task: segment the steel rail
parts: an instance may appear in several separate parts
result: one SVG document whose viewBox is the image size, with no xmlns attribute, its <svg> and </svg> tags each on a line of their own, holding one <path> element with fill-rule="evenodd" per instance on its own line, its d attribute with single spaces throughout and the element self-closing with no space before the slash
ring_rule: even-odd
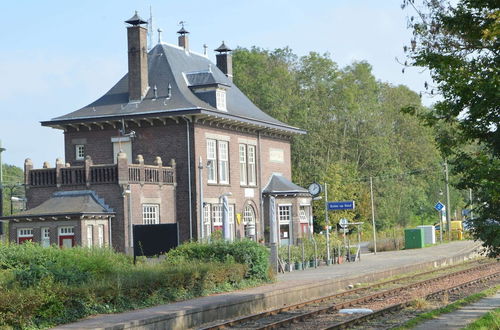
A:
<svg viewBox="0 0 500 330">
<path fill-rule="evenodd" d="M 339 329 L 349 328 L 347 327 L 351 326 L 356 325 L 371 319 L 377 317 L 400 310 L 412 304 L 413 299 L 412 301 L 411 299 L 404 302 L 392 305 L 376 311 L 372 313 L 362 315 L 352 319 L 344 321 L 322 329 L 324 330 Z M 424 296 L 425 299 L 433 298 L 433 297 L 441 295 L 445 293 L 451 293 L 454 291 L 473 285 L 477 283 L 486 281 L 494 278 L 500 276 L 500 272 L 463 283 L 454 287 L 433 292 Z"/>
<path fill-rule="evenodd" d="M 321 314 L 332 312 L 364 303 L 380 298 L 384 298 L 398 293 L 409 288 L 418 287 L 448 278 L 460 275 L 477 270 L 482 270 L 484 265 L 481 266 L 460 271 L 430 279 L 421 281 L 405 286 L 387 290 L 370 295 L 335 304 L 312 311 L 271 323 L 270 323 L 257 329 L 275 329 L 311 318 Z M 489 266 L 497 264 L 493 263 Z"/>
<path fill-rule="evenodd" d="M 308 305 L 325 302 L 334 299 L 359 293 L 365 291 L 378 288 L 389 284 L 393 284 L 399 282 L 403 282 L 418 277 L 425 276 L 430 274 L 448 270 L 462 266 L 464 264 L 458 264 L 432 270 L 416 274 L 382 282 L 368 286 L 329 295 L 276 309 L 248 315 L 222 322 L 209 326 L 197 328 L 201 330 L 208 330 L 221 329 L 254 320 L 263 318 L 268 316 L 275 315 L 292 310 L 298 309 Z M 473 267 L 453 273 L 457 275 L 486 268 L 495 263 L 487 263 Z"/>
</svg>

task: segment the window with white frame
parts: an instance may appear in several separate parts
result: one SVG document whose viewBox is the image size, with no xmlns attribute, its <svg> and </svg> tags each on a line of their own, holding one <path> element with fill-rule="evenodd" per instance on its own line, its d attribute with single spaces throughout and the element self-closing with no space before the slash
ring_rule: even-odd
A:
<svg viewBox="0 0 500 330">
<path fill-rule="evenodd" d="M 228 142 L 226 141 L 218 141 L 219 161 L 219 183 L 225 184 L 229 183 L 229 164 L 228 157 L 229 159 L 228 152 L 229 154 L 228 146 Z"/>
<path fill-rule="evenodd" d="M 212 223 L 212 232 L 216 230 L 222 230 L 222 224 L 223 226 L 222 219 L 222 205 L 220 204 L 213 204 L 211 205 Z"/>
<path fill-rule="evenodd" d="M 41 228 L 41 243 L 42 247 L 49 247 L 50 245 L 50 228 L 46 227 L 42 227 L 44 228 Z"/>
<path fill-rule="evenodd" d="M 18 229 L 18 243 L 21 243 L 30 240 L 32 241 L 33 239 L 33 228 L 20 228 L 22 229 Z"/>
<path fill-rule="evenodd" d="M 204 220 L 203 218 L 204 224 L 204 228 L 203 226 L 204 232 L 204 237 L 206 237 L 210 236 L 211 232 L 211 205 L 209 204 L 205 204 L 204 209 Z"/>
<path fill-rule="evenodd" d="M 75 159 L 78 160 L 84 160 L 85 158 L 85 146 L 82 144 L 79 144 L 75 145 Z"/>
<path fill-rule="evenodd" d="M 208 166 L 207 164 L 208 174 L 208 183 L 217 183 L 217 140 L 207 139 L 207 160 Z"/>
<path fill-rule="evenodd" d="M 246 185 L 247 183 L 247 160 L 246 145 L 244 144 L 239 144 L 239 154 L 240 174 L 240 184 L 242 185 Z"/>
<path fill-rule="evenodd" d="M 69 236 L 74 235 L 74 227 L 72 226 L 66 226 L 62 227 L 59 227 L 59 235 L 65 235 Z"/>
<path fill-rule="evenodd" d="M 212 183 L 229 184 L 229 143 L 226 141 L 222 141 L 210 139 L 207 139 L 207 155 L 208 183 Z"/>
<path fill-rule="evenodd" d="M 159 222 L 159 205 L 157 204 L 143 204 L 143 224 L 158 224 Z"/>
<path fill-rule="evenodd" d="M 103 247 L 104 245 L 104 225 L 99 225 L 98 228 L 98 247 Z"/>
<path fill-rule="evenodd" d="M 245 225 L 248 224 L 254 224 L 255 222 L 255 213 L 253 207 L 250 205 L 246 205 L 244 209 L 243 216 L 243 222 Z"/>
<path fill-rule="evenodd" d="M 87 247 L 92 247 L 93 245 L 93 225 L 87 225 Z"/>
<path fill-rule="evenodd" d="M 255 146 L 251 145 L 247 145 L 248 153 L 248 184 L 253 186 L 256 185 L 256 157 Z"/>
<path fill-rule="evenodd" d="M 256 147 L 253 145 L 239 144 L 239 152 L 240 174 L 240 185 L 247 185 L 256 186 Z"/>
<path fill-rule="evenodd" d="M 216 92 L 216 108 L 219 110 L 227 111 L 226 100 L 226 91 L 222 89 L 217 89 Z"/>
<path fill-rule="evenodd" d="M 309 212 L 309 206 L 301 205 L 299 208 L 299 219 L 301 223 L 309 223 L 308 210 Z"/>
<path fill-rule="evenodd" d="M 278 218 L 280 229 L 280 240 L 282 244 L 288 244 L 291 242 L 290 219 L 291 221 L 291 205 L 279 205 L 278 208 Z"/>
</svg>

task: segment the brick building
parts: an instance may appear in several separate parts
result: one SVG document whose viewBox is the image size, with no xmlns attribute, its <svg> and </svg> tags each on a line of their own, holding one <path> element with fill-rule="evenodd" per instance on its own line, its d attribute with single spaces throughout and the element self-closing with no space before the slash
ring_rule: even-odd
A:
<svg viewBox="0 0 500 330">
<path fill-rule="evenodd" d="M 120 251 L 129 252 L 132 244 L 131 229 L 134 224 L 177 223 L 180 241 L 208 237 L 223 226 L 223 218 L 227 217 L 226 235 L 232 239 L 247 237 L 256 240 L 267 239 L 273 218 L 277 220 L 276 229 L 280 228 L 282 243 L 291 242 L 309 232 L 311 217 L 311 196 L 306 190 L 291 183 L 290 141 L 293 136 L 305 132 L 274 119 L 255 106 L 233 83 L 231 50 L 223 43 L 216 51 L 216 65 L 205 56 L 189 50 L 189 33 L 183 27 L 178 33 L 178 46 L 160 42 L 147 53 L 147 23 L 136 14 L 127 22 L 128 56 L 128 73 L 101 98 L 81 109 L 42 123 L 41 125 L 63 130 L 65 145 L 65 161 L 57 160 L 55 168 L 45 163 L 43 169 L 35 169 L 28 159 L 25 165 L 28 211 L 10 217 L 10 239 L 19 241 L 21 231 L 27 237 L 30 229 L 33 240 L 38 241 L 41 236 L 41 228 L 51 228 L 54 235 L 59 227 L 74 227 L 80 237 L 75 244 L 87 245 L 97 240 L 88 238 L 92 230 L 86 222 L 74 226 L 74 221 L 87 221 L 89 214 L 80 212 L 75 218 L 54 210 L 53 214 L 37 216 L 36 210 L 48 200 L 60 198 L 71 200 L 78 191 L 93 195 L 105 205 L 109 205 L 108 213 L 101 215 L 103 229 L 111 239 L 107 241 Z M 57 192 L 72 192 L 61 196 Z M 273 200 L 273 208 L 269 207 L 269 200 Z"/>
</svg>

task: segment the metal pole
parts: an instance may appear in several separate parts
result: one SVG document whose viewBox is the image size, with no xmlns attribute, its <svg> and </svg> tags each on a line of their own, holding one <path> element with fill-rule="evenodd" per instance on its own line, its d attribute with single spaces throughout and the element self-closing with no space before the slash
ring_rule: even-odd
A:
<svg viewBox="0 0 500 330">
<path fill-rule="evenodd" d="M 472 196 L 472 190 L 473 189 L 469 188 L 469 192 L 470 206 L 470 219 L 473 219 L 473 210 L 472 203 L 473 205 Z"/>
<path fill-rule="evenodd" d="M 451 223 L 450 214 L 452 209 L 451 206 L 450 201 L 449 186 L 448 167 L 446 159 L 444 164 L 445 168 L 445 173 L 446 193 L 447 204 L 446 207 L 446 218 L 447 222 L 448 240 L 451 241 Z"/>
<path fill-rule="evenodd" d="M 2 157 L 2 152 L 6 150 L 5 148 L 2 148 L 1 139 L 0 142 L 0 217 L 4 215 L 3 210 L 3 172 Z"/>
<path fill-rule="evenodd" d="M 442 217 L 442 213 L 438 211 L 438 217 L 440 228 L 440 243 L 444 242 L 443 241 L 442 232 L 443 234 L 443 228 Z"/>
<path fill-rule="evenodd" d="M 374 249 L 374 254 L 378 253 L 377 252 L 376 230 L 374 211 L 374 206 L 373 187 L 373 181 L 371 176 L 370 178 L 370 185 L 371 203 L 372 222 L 373 229 L 373 233 Z"/>
<path fill-rule="evenodd" d="M 330 262 L 330 244 L 329 240 L 330 238 L 329 231 L 329 227 L 328 208 L 328 199 L 327 188 L 327 184 L 325 181 L 324 185 L 325 189 L 325 216 L 326 234 L 326 238 L 327 258 L 327 264 L 331 263 Z"/>
<path fill-rule="evenodd" d="M 200 155 L 198 168 L 199 170 L 199 188 L 200 208 L 200 233 L 199 242 L 203 241 L 204 233 L 204 208 L 203 187 L 203 169 L 202 158 Z"/>
</svg>

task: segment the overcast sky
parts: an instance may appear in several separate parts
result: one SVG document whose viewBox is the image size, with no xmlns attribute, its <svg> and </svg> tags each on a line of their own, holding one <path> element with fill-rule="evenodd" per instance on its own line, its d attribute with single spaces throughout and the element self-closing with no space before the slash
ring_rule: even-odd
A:
<svg viewBox="0 0 500 330">
<path fill-rule="evenodd" d="M 40 126 L 39 122 L 77 110 L 98 98 L 127 72 L 126 30 L 124 21 L 132 16 L 136 9 L 144 19 L 149 19 L 149 9 L 152 5 L 154 27 L 163 29 L 162 40 L 171 43 L 177 43 L 178 21 L 187 21 L 186 28 L 190 32 L 190 49 L 203 53 L 203 43 L 208 45 L 210 59 L 214 57 L 213 50 L 224 40 L 230 48 L 255 46 L 272 49 L 288 46 L 298 55 L 304 55 L 311 51 L 329 54 L 341 67 L 362 59 L 369 62 L 377 79 L 396 85 L 403 84 L 418 92 L 422 89 L 425 80 L 429 79 L 427 73 L 414 69 L 401 73 L 402 67 L 394 58 L 403 58 L 403 46 L 409 42 L 411 36 L 406 27 L 406 13 L 400 9 L 401 0 L 311 0 L 307 1 L 289 0 L 251 0 L 175 1 L 171 0 L 129 1 L 122 0 L 78 1 L 1 1 L 0 8 L 3 23 L 0 34 L 0 139 L 7 151 L 3 153 L 3 162 L 22 167 L 25 158 L 32 158 L 35 168 L 40 168 L 46 159 L 53 165 L 57 157 L 64 158 L 62 131 Z M 424 99 L 425 105 L 430 105 L 434 100 Z"/>
</svg>

